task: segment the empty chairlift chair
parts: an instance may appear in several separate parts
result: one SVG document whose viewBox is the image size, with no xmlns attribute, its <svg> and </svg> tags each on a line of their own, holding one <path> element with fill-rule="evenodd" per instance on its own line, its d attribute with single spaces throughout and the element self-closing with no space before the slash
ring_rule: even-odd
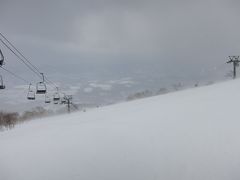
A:
<svg viewBox="0 0 240 180">
<path fill-rule="evenodd" d="M 36 88 L 36 94 L 46 94 L 47 92 L 47 87 L 45 83 L 44 75 L 45 74 L 41 73 L 43 80 L 42 81 L 37 83 Z"/>
<path fill-rule="evenodd" d="M 47 104 L 51 103 L 51 100 L 49 96 L 47 95 L 45 95 L 45 103 Z"/>
<path fill-rule="evenodd" d="M 66 104 L 67 102 L 65 97 L 61 98 L 61 104 Z"/>
<path fill-rule="evenodd" d="M 53 97 L 53 100 L 54 104 L 59 104 L 60 98 L 59 94 L 57 93 L 55 93 Z"/>
<path fill-rule="evenodd" d="M 47 90 L 46 85 L 44 82 L 39 82 L 38 84 L 37 82 L 37 87 L 36 85 L 37 89 L 36 93 L 39 94 L 46 94 Z"/>
<path fill-rule="evenodd" d="M 58 93 L 58 89 L 57 87 L 57 92 L 55 94 L 54 92 L 53 99 L 54 104 L 58 104 L 61 98 L 59 92 Z"/>
<path fill-rule="evenodd" d="M 1 68 L 4 64 L 4 57 L 2 52 L 0 48 L 0 66 Z"/>
<path fill-rule="evenodd" d="M 66 104 L 67 102 L 65 93 L 61 93 L 64 95 L 61 97 L 61 104 Z"/>
<path fill-rule="evenodd" d="M 33 85 L 31 84 L 30 83 L 29 88 L 27 96 L 27 99 L 30 100 L 35 100 L 35 92 L 32 88 L 31 86 Z"/>
<path fill-rule="evenodd" d="M 5 87 L 2 76 L 0 74 L 0 89 L 5 89 Z"/>
</svg>

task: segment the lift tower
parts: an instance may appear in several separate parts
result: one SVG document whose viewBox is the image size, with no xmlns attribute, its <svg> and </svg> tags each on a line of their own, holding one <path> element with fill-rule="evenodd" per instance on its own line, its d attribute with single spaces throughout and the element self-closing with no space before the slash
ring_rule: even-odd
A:
<svg viewBox="0 0 240 180">
<path fill-rule="evenodd" d="M 230 64 L 228 63 L 233 63 L 233 79 L 237 78 L 236 77 L 236 69 L 239 65 L 240 60 L 239 59 L 240 56 L 229 56 L 229 61 L 226 63 Z"/>
</svg>

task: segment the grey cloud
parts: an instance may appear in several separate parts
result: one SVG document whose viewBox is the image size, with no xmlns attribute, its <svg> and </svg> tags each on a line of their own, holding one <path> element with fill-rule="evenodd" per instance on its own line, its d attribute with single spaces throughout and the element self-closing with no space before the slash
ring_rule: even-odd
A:
<svg viewBox="0 0 240 180">
<path fill-rule="evenodd" d="M 71 0 L 67 1 L 61 0 L 1 0 L 0 15 L 1 29 L 7 35 L 18 45 L 22 45 L 21 49 L 25 50 L 39 64 L 48 62 L 53 64 L 60 61 L 65 65 L 70 61 L 64 62 L 66 57 L 70 59 L 71 63 L 81 65 L 84 61 L 93 62 L 103 62 L 107 61 L 111 62 L 122 61 L 129 62 L 130 60 L 150 62 L 155 61 L 158 66 L 165 66 L 166 62 L 176 64 L 173 67 L 177 73 L 179 65 L 188 67 L 186 69 L 196 68 L 207 64 L 211 68 L 216 64 L 220 64 L 225 61 L 227 56 L 233 54 L 238 54 L 240 48 L 238 35 L 240 28 L 238 24 L 239 14 L 238 10 L 239 2 L 235 0 L 225 1 L 227 0 L 163 0 L 93 0 Z M 43 52 L 46 60 L 39 57 L 39 49 Z"/>
</svg>

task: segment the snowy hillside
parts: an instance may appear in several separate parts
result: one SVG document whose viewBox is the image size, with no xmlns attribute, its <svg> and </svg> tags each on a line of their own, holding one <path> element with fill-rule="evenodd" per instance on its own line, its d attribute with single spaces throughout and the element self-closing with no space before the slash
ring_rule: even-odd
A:
<svg viewBox="0 0 240 180">
<path fill-rule="evenodd" d="M 240 81 L 236 80 L 165 95 L 101 108 L 84 113 L 78 113 L 51 118 L 37 120 L 18 126 L 13 130 L 0 133 L 0 180 L 128 180 L 227 180 L 240 179 L 240 120 L 239 115 Z"/>
</svg>

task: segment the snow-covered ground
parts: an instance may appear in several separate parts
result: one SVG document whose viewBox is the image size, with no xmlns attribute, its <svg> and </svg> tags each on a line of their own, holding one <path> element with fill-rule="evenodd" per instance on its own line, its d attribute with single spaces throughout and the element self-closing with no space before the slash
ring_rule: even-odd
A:
<svg viewBox="0 0 240 180">
<path fill-rule="evenodd" d="M 240 87 L 240 81 L 236 80 L 204 87 L 197 88 L 131 102 L 110 106 L 89 111 L 85 113 L 81 112 L 57 117 L 35 120 L 18 126 L 13 130 L 0 132 L 0 180 L 128 180 L 227 180 L 240 179 L 240 117 L 239 113 Z"/>
</svg>

